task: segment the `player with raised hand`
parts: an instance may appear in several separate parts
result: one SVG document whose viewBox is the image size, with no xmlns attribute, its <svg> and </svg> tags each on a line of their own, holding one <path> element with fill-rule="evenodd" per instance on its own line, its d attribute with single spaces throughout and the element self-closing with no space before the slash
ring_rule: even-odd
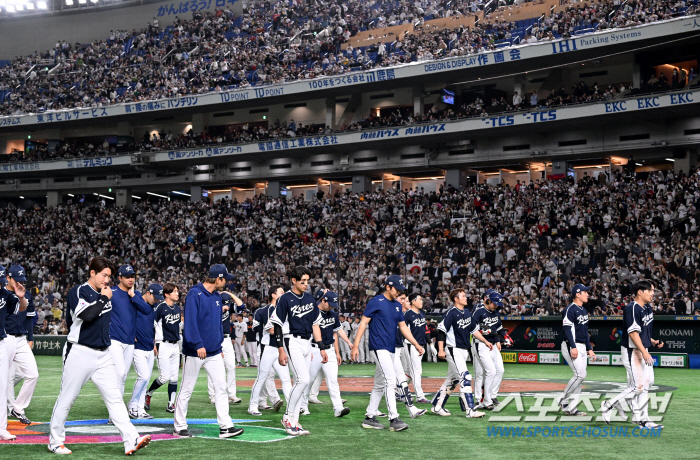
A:
<svg viewBox="0 0 700 460">
<path fill-rule="evenodd" d="M 158 304 L 156 308 L 155 321 L 162 333 L 162 343 L 157 343 L 155 351 L 160 374 L 158 378 L 153 380 L 146 394 L 144 410 L 150 410 L 151 397 L 155 391 L 167 382 L 168 386 L 168 402 L 165 412 L 174 413 L 174 405 L 176 396 L 179 368 L 179 358 L 180 352 L 178 344 L 180 336 L 181 308 L 176 303 L 179 299 L 179 288 L 172 283 L 164 283 L 163 289 L 164 300 Z"/>
<path fill-rule="evenodd" d="M 591 288 L 577 283 L 571 290 L 572 303 L 562 312 L 565 339 L 561 344 L 562 355 L 573 371 L 573 375 L 566 387 L 564 393 L 559 401 L 560 408 L 568 415 L 583 416 L 588 414 L 578 410 L 577 407 L 583 382 L 587 374 L 588 357 L 595 358 L 595 354 L 592 349 L 588 332 L 588 312 L 583 308 L 583 304 L 588 301 L 588 292 Z"/>
<path fill-rule="evenodd" d="M 448 360 L 448 374 L 440 389 L 433 398 L 431 412 L 438 415 L 447 416 L 452 415 L 445 407 L 446 402 L 455 389 L 459 386 L 459 400 L 461 409 L 466 412 L 466 418 L 480 418 L 486 414 L 476 411 L 475 407 L 470 376 L 466 362 L 469 356 L 470 334 L 483 343 L 488 348 L 493 347 L 481 334 L 478 329 L 478 325 L 473 322 L 470 311 L 466 308 L 467 298 L 464 289 L 454 289 L 450 292 L 449 297 L 453 304 L 444 315 L 437 329 L 438 339 L 438 357 Z"/>
<path fill-rule="evenodd" d="M 387 278 L 384 292 L 372 298 L 368 303 L 364 311 L 354 342 L 351 357 L 356 363 L 360 354 L 359 346 L 367 328 L 368 333 L 370 353 L 376 362 L 376 367 L 373 387 L 364 420 L 362 424 L 363 428 L 380 429 L 386 428 L 376 418 L 381 400 L 383 395 L 387 405 L 391 431 L 403 431 L 410 427 L 399 418 L 396 406 L 395 394 L 397 378 L 394 360 L 395 358 L 397 326 L 401 333 L 418 351 L 422 355 L 424 350 L 415 340 L 405 322 L 401 304 L 397 299 L 406 288 L 401 277 L 397 275 L 392 275 Z"/>
<path fill-rule="evenodd" d="M 654 295 L 654 284 L 647 280 L 640 280 L 633 286 L 632 291 L 634 301 L 627 305 L 623 312 L 623 329 L 621 353 L 623 361 L 629 362 L 631 373 L 631 386 L 609 401 L 602 401 L 601 410 L 603 419 L 608 425 L 611 420 L 611 412 L 613 408 L 618 408 L 621 401 L 630 398 L 634 416 L 633 421 L 639 424 L 641 429 L 659 429 L 664 427 L 651 421 L 648 414 L 649 389 L 654 382 L 653 359 L 648 350 L 652 347 L 663 348 L 664 342 L 652 338 L 653 326 L 653 309 L 651 305 Z"/>
<path fill-rule="evenodd" d="M 57 454 L 71 454 L 71 450 L 65 447 L 65 424 L 71 408 L 82 388 L 89 380 L 97 387 L 109 411 L 109 418 L 120 433 L 124 444 L 126 455 L 130 455 L 149 444 L 151 435 L 140 436 L 129 419 L 127 409 L 124 403 L 120 383 L 110 348 L 110 325 L 112 318 L 112 307 L 111 300 L 114 292 L 109 286 L 110 278 L 115 269 L 111 261 L 103 257 L 95 257 L 90 261 L 89 268 L 90 277 L 87 282 L 72 288 L 67 295 L 67 310 L 66 320 L 69 330 L 63 354 L 63 370 L 59 394 L 52 415 L 50 425 L 49 451 Z"/>
<path fill-rule="evenodd" d="M 282 421 L 287 433 L 293 436 L 310 434 L 298 422 L 302 399 L 307 386 L 311 383 L 309 373 L 311 361 L 311 337 L 318 343 L 323 364 L 328 360 L 326 350 L 330 346 L 323 344 L 321 331 L 319 325 L 322 319 L 320 312 L 312 296 L 306 292 L 308 286 L 311 273 L 306 267 L 296 266 L 289 275 L 292 285 L 290 290 L 286 292 L 278 299 L 276 307 L 272 313 L 271 320 L 274 326 L 274 334 L 279 347 L 279 364 L 285 367 L 289 361 L 289 367 L 294 374 L 294 384 L 287 400 L 287 409 Z"/>
<path fill-rule="evenodd" d="M 408 297 L 409 309 L 404 312 L 405 321 L 417 343 L 425 349 L 427 344 L 426 333 L 426 321 L 425 316 L 422 310 L 423 306 L 423 297 L 418 293 L 413 293 Z M 429 403 L 422 388 L 422 360 L 416 348 L 412 346 L 410 342 L 404 339 L 404 349 L 409 361 L 408 371 L 411 378 L 416 395 L 416 403 L 427 404 Z"/>
</svg>

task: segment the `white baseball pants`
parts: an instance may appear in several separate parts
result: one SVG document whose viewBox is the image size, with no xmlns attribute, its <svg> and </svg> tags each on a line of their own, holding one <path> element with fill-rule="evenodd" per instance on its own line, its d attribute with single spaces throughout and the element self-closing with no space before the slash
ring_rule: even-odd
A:
<svg viewBox="0 0 700 460">
<path fill-rule="evenodd" d="M 235 355 L 238 361 L 239 365 L 243 366 L 244 362 L 247 366 L 248 362 L 248 358 L 246 354 L 244 345 L 242 343 L 242 339 L 235 338 L 233 344 L 235 351 Z"/>
<path fill-rule="evenodd" d="M 397 376 L 394 363 L 395 359 L 394 354 L 386 350 L 370 351 L 377 364 L 374 379 L 374 385 L 370 397 L 370 401 L 366 413 L 367 416 L 372 417 L 377 413 L 383 395 L 386 401 L 389 419 L 391 420 L 399 416 L 396 405 L 395 393 Z"/>
<path fill-rule="evenodd" d="M 233 345 L 232 340 L 225 336 L 222 345 L 223 357 L 226 374 L 226 390 L 228 398 L 236 398 L 237 387 L 236 386 L 236 356 Z M 215 392 L 213 383 L 211 377 L 208 376 L 208 392 L 210 401 L 213 401 Z"/>
<path fill-rule="evenodd" d="M 302 400 L 307 387 L 310 383 L 309 369 L 311 365 L 311 343 L 310 339 L 303 339 L 292 336 L 284 338 L 284 346 L 288 359 L 288 368 L 294 375 L 294 383 L 287 401 L 286 417 L 293 427 L 297 425 L 301 408 Z"/>
<path fill-rule="evenodd" d="M 84 385 L 90 380 L 94 383 L 107 407 L 109 414 L 109 418 L 120 433 L 124 443 L 125 453 L 133 449 L 139 436 L 138 432 L 130 421 L 120 388 L 120 383 L 115 377 L 117 373 L 112 356 L 111 349 L 101 351 L 80 345 L 68 342 L 64 348 L 63 357 L 63 369 L 60 390 L 51 418 L 49 447 L 54 448 L 64 444 L 65 440 L 65 424 L 72 406 Z"/>
<path fill-rule="evenodd" d="M 178 383 L 179 365 L 179 359 L 180 351 L 178 345 L 174 343 L 163 342 L 159 344 L 157 360 L 159 371 L 159 380 L 162 385 L 169 382 L 174 383 Z"/>
<path fill-rule="evenodd" d="M 409 361 L 407 369 L 411 377 L 413 386 L 416 394 L 416 398 L 419 399 L 425 398 L 425 394 L 422 388 L 422 357 L 417 352 L 416 348 L 411 343 L 406 343 L 404 347 L 405 353 Z"/>
<path fill-rule="evenodd" d="M 341 356 L 342 361 L 346 361 L 350 359 L 351 350 L 348 344 L 343 340 L 339 340 L 339 349 Z"/>
<path fill-rule="evenodd" d="M 257 343 L 253 341 L 246 341 L 245 346 L 245 350 L 247 353 L 250 359 L 250 364 L 253 365 L 257 366 L 258 365 L 257 354 Z"/>
<path fill-rule="evenodd" d="M 218 423 L 221 429 L 226 429 L 233 426 L 232 420 L 229 414 L 229 405 L 226 390 L 225 366 L 223 358 L 220 353 L 203 359 L 197 357 L 185 356 L 185 361 L 183 367 L 183 375 L 178 394 L 175 403 L 174 426 L 175 430 L 180 431 L 187 428 L 187 413 L 188 405 L 196 384 L 198 376 L 203 366 L 209 378 L 213 383 L 214 387 L 215 405 Z"/>
<path fill-rule="evenodd" d="M 133 360 L 134 348 L 134 344 L 128 345 L 112 339 L 109 349 L 115 368 L 117 381 L 119 384 L 121 394 L 123 398 L 125 387 L 125 382 Z"/>
<path fill-rule="evenodd" d="M 338 370 L 337 357 L 334 346 L 326 350 L 328 361 L 322 364 L 322 359 L 320 349 L 312 345 L 312 355 L 310 369 L 310 380 L 314 382 L 322 371 L 325 376 L 326 382 L 335 413 L 342 411 L 343 407 L 338 381 Z M 313 385 L 307 385 L 306 390 L 303 397 L 302 408 L 308 408 L 308 404 L 309 396 Z"/>
<path fill-rule="evenodd" d="M 579 354 L 575 360 L 571 358 L 570 351 L 567 342 L 563 341 L 561 347 L 563 356 L 567 363 L 573 371 L 573 376 L 568 383 L 564 393 L 559 403 L 565 410 L 570 412 L 576 408 L 578 404 L 583 382 L 587 374 L 587 365 L 588 361 L 586 345 L 581 343 L 576 343 L 576 348 Z"/>
<path fill-rule="evenodd" d="M 261 354 L 259 362 L 257 378 L 251 390 L 251 395 L 249 405 L 249 410 L 256 411 L 260 405 L 266 404 L 266 397 L 262 394 L 266 393 L 270 400 L 273 404 L 280 399 L 275 387 L 274 378 L 275 372 L 279 376 L 282 383 L 283 394 L 288 403 L 292 387 L 288 366 L 281 366 L 279 363 L 279 352 L 277 347 L 261 344 L 260 348 Z"/>
<path fill-rule="evenodd" d="M 140 414 L 145 412 L 144 408 L 146 392 L 151 376 L 155 357 L 152 350 L 147 351 L 136 349 L 134 351 L 133 363 L 137 376 L 133 389 L 131 398 L 128 404 L 128 408 L 131 412 Z"/>
<path fill-rule="evenodd" d="M 26 336 L 18 337 L 8 335 L 4 340 L 5 344 L 8 362 L 8 369 L 15 367 L 13 373 L 8 370 L 7 385 L 7 397 L 8 405 L 21 414 L 24 414 L 25 409 L 29 406 L 32 397 L 36 387 L 39 375 L 37 365 L 32 351 L 27 342 Z M 14 392 L 14 385 L 23 379 L 24 377 L 24 382 L 16 398 Z M 18 373 L 19 379 L 15 378 Z"/>
<path fill-rule="evenodd" d="M 478 403 L 481 399 L 481 394 L 482 382 L 484 387 L 483 402 L 484 406 L 488 406 L 493 403 L 493 399 L 497 397 L 504 373 L 504 367 L 501 354 L 496 345 L 490 350 L 485 344 L 476 340 L 472 345 L 472 351 L 474 358 L 475 378 L 474 376 L 475 399 Z"/>
<path fill-rule="evenodd" d="M 1 434 L 7 431 L 7 409 L 6 411 L 7 403 L 7 391 L 9 368 L 9 363 L 6 351 L 6 347 L 5 340 L 0 340 L 0 434 Z"/>
<path fill-rule="evenodd" d="M 632 379 L 627 389 L 622 392 L 610 401 L 611 408 L 624 399 L 630 399 L 632 409 L 634 414 L 633 421 L 638 422 L 649 421 L 648 409 L 649 395 L 649 388 L 654 384 L 654 371 L 653 367 L 646 364 L 643 358 L 642 351 L 635 348 L 629 349 L 623 346 L 621 352 L 623 363 L 627 362 L 630 367 L 630 371 L 627 376 Z"/>
</svg>

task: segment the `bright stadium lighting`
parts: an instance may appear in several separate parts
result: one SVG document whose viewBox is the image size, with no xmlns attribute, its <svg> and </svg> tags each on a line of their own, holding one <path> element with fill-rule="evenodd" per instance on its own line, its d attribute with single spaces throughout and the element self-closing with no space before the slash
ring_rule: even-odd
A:
<svg viewBox="0 0 700 460">
<path fill-rule="evenodd" d="M 189 197 L 191 197 L 191 195 L 183 192 L 177 191 L 173 191 L 172 193 L 174 194 L 181 195 Z"/>
<path fill-rule="evenodd" d="M 7 5 L 5 8 L 8 13 L 14 13 L 16 11 L 14 6 L 12 5 Z"/>
<path fill-rule="evenodd" d="M 664 159 L 671 162 L 675 162 L 675 159 L 670 158 L 666 158 Z"/>
<path fill-rule="evenodd" d="M 48 9 L 47 4 L 48 3 L 41 1 L 43 2 L 38 2 L 37 5 L 38 9 L 40 9 L 44 10 Z"/>
<path fill-rule="evenodd" d="M 147 194 L 158 197 L 166 199 L 169 197 L 162 195 L 150 192 L 147 192 Z"/>
<path fill-rule="evenodd" d="M 132 198 L 139 199 L 139 200 L 142 199 L 140 196 L 132 195 Z"/>
<path fill-rule="evenodd" d="M 79 3 L 82 4 L 86 4 L 87 2 L 87 0 L 79 0 Z"/>
<path fill-rule="evenodd" d="M 116 199 L 114 198 L 109 196 L 103 195 L 100 194 L 99 197 L 106 198 L 112 200 Z"/>
<path fill-rule="evenodd" d="M 34 10 L 35 8 L 34 4 L 32 3 L 27 3 L 26 5 L 26 9 L 29 10 Z"/>
<path fill-rule="evenodd" d="M 73 4 L 73 0 L 66 0 L 66 2 L 65 2 L 67 6 L 72 6 Z"/>
<path fill-rule="evenodd" d="M 97 2 L 98 4 L 98 0 L 90 0 L 91 2 L 96 4 Z"/>
<path fill-rule="evenodd" d="M 20 199 L 24 199 L 24 196 L 19 196 Z"/>
<path fill-rule="evenodd" d="M 69 193 L 68 196 L 70 197 L 74 197 L 74 195 Z"/>
</svg>

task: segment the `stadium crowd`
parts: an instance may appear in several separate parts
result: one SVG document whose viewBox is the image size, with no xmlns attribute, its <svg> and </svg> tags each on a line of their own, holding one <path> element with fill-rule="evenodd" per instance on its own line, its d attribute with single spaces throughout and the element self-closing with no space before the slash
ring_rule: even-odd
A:
<svg viewBox="0 0 700 460">
<path fill-rule="evenodd" d="M 636 0 L 625 2 L 611 0 L 588 4 L 574 3 L 564 11 L 551 14 L 524 30 L 505 20 L 483 20 L 471 29 L 461 27 L 436 31 L 424 25 L 426 20 L 474 14 L 484 8 L 483 0 L 423 0 L 416 2 L 381 0 L 370 3 L 357 0 L 349 0 L 329 5 L 318 0 L 308 2 L 280 1 L 273 5 L 264 0 L 244 0 L 242 15 L 236 16 L 228 7 L 211 12 L 194 11 L 190 20 L 178 18 L 173 26 L 161 29 L 156 18 L 140 31 L 110 31 L 109 38 L 86 44 L 59 42 L 50 50 L 16 58 L 7 66 L 0 68 L 0 115 L 15 115 L 78 107 L 103 106 L 118 103 L 160 99 L 253 85 L 281 83 L 327 75 L 340 75 L 354 70 L 477 53 L 516 43 L 529 43 L 569 36 L 574 32 L 631 26 L 673 18 L 689 11 L 684 0 Z M 370 47 L 340 49 L 341 45 L 360 31 L 405 23 L 416 24 L 415 31 L 389 44 L 374 44 Z"/>
<path fill-rule="evenodd" d="M 426 311 L 437 315 L 449 307 L 448 291 L 456 287 L 466 288 L 471 305 L 489 286 L 503 293 L 507 302 L 501 313 L 523 315 L 557 315 L 567 304 L 567 294 L 576 282 L 594 286 L 587 307 L 591 313 L 617 315 L 629 300 L 631 285 L 640 278 L 653 279 L 659 287 L 654 308 L 660 314 L 700 314 L 700 240 L 697 223 L 700 188 L 700 174 L 693 170 L 690 175 L 656 172 L 643 179 L 616 173 L 578 181 L 538 181 L 509 185 L 472 184 L 457 190 L 449 184 L 434 193 L 416 189 L 357 194 L 339 192 L 307 202 L 300 197 L 284 200 L 261 196 L 241 202 L 225 199 L 214 202 L 138 202 L 131 210 L 101 205 L 66 204 L 53 208 L 18 209 L 11 206 L 0 210 L 0 225 L 4 235 L 0 251 L 0 264 L 22 263 L 34 283 L 33 294 L 38 310 L 38 325 L 51 333 L 63 333 L 62 312 L 68 288 L 85 279 L 87 262 L 96 254 L 135 266 L 138 286 L 170 281 L 187 290 L 199 281 L 207 266 L 215 262 L 224 262 L 237 277 L 230 286 L 253 311 L 268 294 L 269 285 L 285 284 L 288 267 L 302 263 L 313 270 L 312 287 L 327 286 L 340 294 L 340 311 L 358 314 L 389 273 L 403 274 L 410 290 L 426 296 Z"/>
</svg>

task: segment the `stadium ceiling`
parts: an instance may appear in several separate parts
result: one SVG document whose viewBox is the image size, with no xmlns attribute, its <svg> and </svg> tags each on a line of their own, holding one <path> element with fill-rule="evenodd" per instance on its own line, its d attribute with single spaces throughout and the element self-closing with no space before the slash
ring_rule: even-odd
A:
<svg viewBox="0 0 700 460">
<path fill-rule="evenodd" d="M 80 12 L 92 10 L 105 7 L 138 5 L 145 3 L 151 3 L 151 1 L 131 0 L 0 0 L 0 20 L 18 17 Z"/>
</svg>

